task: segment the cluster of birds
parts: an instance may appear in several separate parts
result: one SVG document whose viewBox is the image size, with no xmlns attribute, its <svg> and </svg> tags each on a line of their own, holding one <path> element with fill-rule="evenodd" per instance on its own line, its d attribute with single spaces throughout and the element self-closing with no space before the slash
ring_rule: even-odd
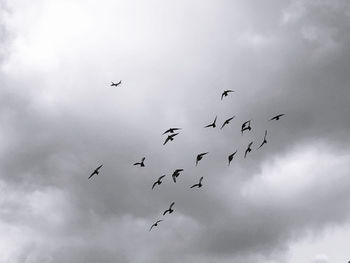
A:
<svg viewBox="0 0 350 263">
<path fill-rule="evenodd" d="M 174 141 L 174 137 L 178 135 L 183 128 L 169 128 L 168 130 L 164 131 L 162 135 L 166 135 L 167 136 L 163 144 L 164 145 L 170 141 Z M 249 120 L 244 122 L 241 126 L 241 134 L 243 135 L 245 131 L 251 131 L 251 120 Z M 176 169 L 171 176 L 175 184 L 178 178 L 180 174 L 184 169 Z M 196 158 L 195 164 L 197 167 L 202 158 L 210 152 L 204 152 L 198 154 Z M 163 178 L 167 175 L 161 175 L 152 185 L 152 191 L 157 185 L 161 185 Z M 175 205 L 175 202 L 171 202 L 170 207 L 163 212 L 163 217 L 168 213 L 170 214 L 174 212 L 173 206 Z M 253 142 L 250 142 L 244 152 L 244 158 L 246 158 L 248 153 L 252 151 Z M 232 116 L 224 121 L 220 128 L 222 129 L 232 121 L 236 116 Z M 201 188 L 202 186 L 203 176 L 199 178 L 199 182 L 189 187 L 191 188 Z M 100 169 L 103 165 L 101 164 L 92 172 L 88 178 L 89 179 L 95 175 L 98 175 Z M 145 167 L 145 156 L 140 161 L 133 164 L 134 166 Z M 216 128 L 217 115 L 213 122 L 203 127 L 205 128 Z M 263 145 L 267 143 L 267 130 L 265 130 L 264 137 L 262 142 L 257 149 L 260 149 Z M 234 157 L 237 153 L 237 150 L 228 156 L 228 165 L 230 165 Z M 223 98 L 228 96 L 228 94 L 234 92 L 233 90 L 225 90 L 221 95 L 221 101 Z M 269 119 L 271 121 L 278 120 L 286 114 L 279 114 Z M 160 219 L 151 225 L 149 232 L 155 227 L 164 220 Z M 111 83 L 111 86 L 117 87 L 121 84 L 121 80 L 117 83 Z"/>
</svg>

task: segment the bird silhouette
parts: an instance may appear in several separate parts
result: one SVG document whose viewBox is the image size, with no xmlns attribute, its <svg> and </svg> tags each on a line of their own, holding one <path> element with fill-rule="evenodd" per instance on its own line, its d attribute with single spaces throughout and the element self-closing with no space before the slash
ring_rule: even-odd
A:
<svg viewBox="0 0 350 263">
<path fill-rule="evenodd" d="M 181 130 L 181 128 L 169 128 L 169 129 L 165 131 L 162 135 L 166 134 L 167 133 L 173 133 L 177 130 Z"/>
<path fill-rule="evenodd" d="M 115 86 L 116 87 L 120 85 L 121 83 L 121 79 L 118 83 L 113 83 L 112 81 L 110 86 Z"/>
<path fill-rule="evenodd" d="M 88 178 L 89 179 L 96 174 L 97 176 L 99 173 L 99 169 L 104 165 L 102 164 L 96 168 L 90 175 Z"/>
<path fill-rule="evenodd" d="M 259 149 L 265 144 L 267 143 L 266 137 L 267 135 L 267 130 L 265 130 L 265 133 L 263 141 L 259 147 L 257 148 Z"/>
<path fill-rule="evenodd" d="M 172 176 L 174 183 L 176 183 L 176 179 L 180 174 L 181 171 L 183 171 L 183 169 L 177 169 L 173 172 Z"/>
<path fill-rule="evenodd" d="M 230 164 L 233 159 L 233 158 L 237 152 L 237 149 L 236 151 L 228 156 L 228 165 L 230 165 Z"/>
<path fill-rule="evenodd" d="M 163 214 L 164 215 L 168 212 L 170 215 L 174 210 L 172 208 L 175 203 L 176 202 L 172 202 L 169 208 L 170 209 L 165 210 Z"/>
<path fill-rule="evenodd" d="M 202 176 L 199 181 L 199 183 L 193 185 L 189 188 L 199 187 L 198 188 L 202 187 L 202 184 L 203 176 Z"/>
<path fill-rule="evenodd" d="M 137 162 L 133 164 L 134 166 L 139 165 L 141 166 L 139 167 L 144 167 L 145 165 L 144 166 L 145 157 L 143 157 L 141 161 L 142 162 Z"/>
<path fill-rule="evenodd" d="M 158 220 L 153 224 L 152 225 L 149 230 L 150 231 L 151 231 L 153 227 L 158 226 L 158 223 L 162 222 L 164 220 Z"/>
<path fill-rule="evenodd" d="M 251 121 L 252 120 L 249 120 L 247 121 L 242 124 L 241 131 L 242 135 L 244 134 L 242 133 L 246 130 L 250 130 L 249 131 L 251 130 L 251 125 L 250 127 Z"/>
<path fill-rule="evenodd" d="M 156 185 L 158 184 L 159 185 L 162 183 L 161 179 L 167 175 L 163 175 L 159 177 L 157 181 L 153 183 L 152 188 L 153 190 L 155 186 Z"/>
<path fill-rule="evenodd" d="M 225 121 L 222 125 L 220 129 L 222 129 L 225 125 L 229 124 L 229 123 L 235 116 L 232 117 L 226 120 Z"/>
<path fill-rule="evenodd" d="M 281 117 L 285 115 L 286 114 L 279 114 L 275 116 L 270 119 L 270 121 L 273 120 L 279 120 L 280 118 Z"/>
<path fill-rule="evenodd" d="M 221 98 L 222 101 L 223 97 L 229 96 L 228 95 L 228 93 L 233 92 L 235 91 L 232 90 L 226 90 L 222 93 Z"/>
<path fill-rule="evenodd" d="M 208 154 L 208 152 L 204 152 L 206 153 L 201 153 L 197 155 L 196 160 L 196 166 L 197 166 L 199 161 L 203 158 L 204 155 Z"/>
<path fill-rule="evenodd" d="M 249 151 L 250 153 L 252 149 L 250 147 L 252 146 L 253 142 L 250 142 L 246 150 L 245 151 L 244 157 L 245 159 L 247 154 Z"/>
<path fill-rule="evenodd" d="M 180 133 L 173 133 L 175 134 L 168 135 L 168 136 L 164 142 L 163 145 L 165 145 L 169 140 L 172 141 L 175 139 L 173 138 L 179 134 Z"/>
<path fill-rule="evenodd" d="M 216 124 L 217 116 L 216 116 L 213 122 L 213 123 L 210 124 L 204 127 L 205 128 L 211 127 L 215 128 L 216 126 Z"/>
</svg>

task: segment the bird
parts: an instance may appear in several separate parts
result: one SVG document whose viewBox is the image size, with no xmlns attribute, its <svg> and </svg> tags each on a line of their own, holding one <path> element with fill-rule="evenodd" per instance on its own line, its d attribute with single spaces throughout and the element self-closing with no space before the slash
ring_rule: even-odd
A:
<svg viewBox="0 0 350 263">
<path fill-rule="evenodd" d="M 217 116 L 216 116 L 213 122 L 213 123 L 210 124 L 204 127 L 205 128 L 211 127 L 215 128 L 216 126 L 216 124 Z"/>
<path fill-rule="evenodd" d="M 169 140 L 173 141 L 175 136 L 179 134 L 180 133 L 173 133 L 175 134 L 168 135 L 168 136 L 164 142 L 163 145 L 165 145 Z"/>
<path fill-rule="evenodd" d="M 246 150 L 245 149 L 245 153 L 244 158 L 246 158 L 247 153 L 250 152 L 251 152 L 251 148 L 250 147 L 252 146 L 253 142 L 250 142 Z"/>
<path fill-rule="evenodd" d="M 162 222 L 164 220 L 158 220 L 153 224 L 152 225 L 149 230 L 150 231 L 151 231 L 153 227 L 158 226 L 158 223 Z"/>
<path fill-rule="evenodd" d="M 281 117 L 285 115 L 286 114 L 279 114 L 275 116 L 270 119 L 270 121 L 273 120 L 279 120 L 280 118 Z"/>
<path fill-rule="evenodd" d="M 259 149 L 265 144 L 267 143 L 266 137 L 267 135 L 267 130 L 265 130 L 265 133 L 263 141 L 259 147 L 257 148 Z"/>
<path fill-rule="evenodd" d="M 237 149 L 236 151 L 228 156 L 228 164 L 229 166 L 233 158 L 237 152 Z"/>
<path fill-rule="evenodd" d="M 113 83 L 112 81 L 110 86 L 115 86 L 116 87 L 120 85 L 121 83 L 121 79 L 118 83 Z"/>
<path fill-rule="evenodd" d="M 247 121 L 242 124 L 241 131 L 242 135 L 244 134 L 242 133 L 246 130 L 250 130 L 249 131 L 251 130 L 251 125 L 250 127 L 251 121 L 252 120 L 249 120 Z"/>
<path fill-rule="evenodd" d="M 201 153 L 197 155 L 196 160 L 196 166 L 197 166 L 199 161 L 203 158 L 204 155 L 208 154 L 208 152 L 203 152 L 205 153 Z"/>
<path fill-rule="evenodd" d="M 139 167 L 144 167 L 145 165 L 144 166 L 145 157 L 143 157 L 141 161 L 142 162 L 137 162 L 133 164 L 134 166 L 139 165 L 141 166 Z"/>
<path fill-rule="evenodd" d="M 228 95 L 228 93 L 233 92 L 235 91 L 232 90 L 226 90 L 222 93 L 221 98 L 222 101 L 223 97 L 229 96 Z"/>
<path fill-rule="evenodd" d="M 176 202 L 172 202 L 169 208 L 170 209 L 165 210 L 163 214 L 164 215 L 168 212 L 170 215 L 174 210 L 172 208 L 175 203 Z"/>
<path fill-rule="evenodd" d="M 226 120 L 225 121 L 222 125 L 220 129 L 222 129 L 225 125 L 229 124 L 229 123 L 235 116 L 232 117 Z"/>
<path fill-rule="evenodd" d="M 183 169 L 177 169 L 173 172 L 172 176 L 174 183 L 176 183 L 176 179 L 180 174 L 181 171 L 183 171 Z"/>
<path fill-rule="evenodd" d="M 96 168 L 90 175 L 88 178 L 89 179 L 96 174 L 97 176 L 99 173 L 99 169 L 104 165 L 102 164 Z"/>
<path fill-rule="evenodd" d="M 156 185 L 158 184 L 159 185 L 162 183 L 161 179 L 167 175 L 163 175 L 159 177 L 157 181 L 153 183 L 152 188 L 153 190 L 155 186 Z"/>
<path fill-rule="evenodd" d="M 181 130 L 181 128 L 169 128 L 169 129 L 165 131 L 162 135 L 166 134 L 167 133 L 173 133 L 177 130 Z"/>
<path fill-rule="evenodd" d="M 199 187 L 198 188 L 202 187 L 202 184 L 203 176 L 202 176 L 199 181 L 199 183 L 193 185 L 189 188 Z"/>
</svg>

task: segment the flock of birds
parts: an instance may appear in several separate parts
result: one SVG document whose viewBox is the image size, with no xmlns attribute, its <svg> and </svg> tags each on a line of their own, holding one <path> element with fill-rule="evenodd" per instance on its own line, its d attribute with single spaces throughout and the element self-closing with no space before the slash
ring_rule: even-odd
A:
<svg viewBox="0 0 350 263">
<path fill-rule="evenodd" d="M 179 134 L 182 129 L 177 127 L 178 128 L 169 128 L 168 130 L 164 131 L 162 135 L 167 135 L 163 145 L 167 144 L 170 141 L 174 141 L 174 138 Z M 244 122 L 241 126 L 241 130 L 242 136 L 245 131 L 251 131 L 251 120 L 249 120 Z M 176 169 L 171 176 L 175 184 L 180 174 L 185 169 Z M 204 152 L 198 154 L 196 158 L 195 164 L 197 167 L 202 158 L 210 152 Z M 167 175 L 161 175 L 152 185 L 152 191 L 157 185 L 161 185 L 163 178 Z M 175 202 L 171 202 L 170 207 L 163 212 L 164 217 L 167 213 L 171 215 L 174 211 L 173 207 L 175 204 Z M 253 142 L 250 142 L 244 152 L 244 158 L 246 158 L 248 153 L 252 151 Z M 234 115 L 228 119 L 226 119 L 219 129 L 223 129 L 227 125 L 236 117 Z M 99 175 L 99 171 L 103 165 L 101 164 L 92 172 L 88 178 L 89 179 L 95 175 Z M 189 187 L 191 188 L 201 188 L 202 186 L 203 176 L 199 178 L 199 182 Z M 203 127 L 205 128 L 216 128 L 217 115 L 211 124 L 209 124 Z M 145 167 L 145 156 L 140 161 L 133 164 L 134 166 Z M 262 142 L 257 149 L 260 149 L 263 145 L 267 143 L 267 130 L 265 130 L 264 137 Z M 230 165 L 234 157 L 237 153 L 237 150 L 228 156 L 228 165 Z M 225 90 L 221 95 L 221 100 L 229 95 L 229 93 L 234 92 L 233 90 Z M 279 114 L 269 119 L 271 121 L 276 121 L 286 114 Z M 155 227 L 159 225 L 158 224 L 164 220 L 160 219 L 151 225 L 149 232 Z M 119 82 L 115 83 L 112 82 L 110 86 L 117 87 L 122 84 L 120 80 Z"/>
</svg>

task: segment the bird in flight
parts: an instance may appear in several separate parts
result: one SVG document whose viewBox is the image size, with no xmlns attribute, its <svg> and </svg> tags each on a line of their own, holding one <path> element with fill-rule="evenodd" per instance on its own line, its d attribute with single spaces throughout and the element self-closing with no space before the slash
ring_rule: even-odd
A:
<svg viewBox="0 0 350 263">
<path fill-rule="evenodd" d="M 153 227 L 158 226 L 158 223 L 162 222 L 164 220 L 159 220 L 157 221 L 153 224 L 152 225 L 149 230 L 150 231 L 151 231 Z"/>
<path fill-rule="evenodd" d="M 173 133 L 177 130 L 181 130 L 181 128 L 169 128 L 169 129 L 165 131 L 162 135 L 166 134 L 167 133 Z"/>
<path fill-rule="evenodd" d="M 213 122 L 213 123 L 210 124 L 204 127 L 205 128 L 211 127 L 215 128 L 216 126 L 216 124 L 217 116 L 216 116 Z"/>
<path fill-rule="evenodd" d="M 225 125 L 229 124 L 229 123 L 235 116 L 232 117 L 226 120 L 225 121 L 222 125 L 220 129 L 222 129 Z"/>
<path fill-rule="evenodd" d="M 222 93 L 221 98 L 222 101 L 223 97 L 229 96 L 228 95 L 228 93 L 233 92 L 235 91 L 232 90 L 226 90 Z"/>
<path fill-rule="evenodd" d="M 199 161 L 203 158 L 204 155 L 208 154 L 208 152 L 204 152 L 206 153 L 201 153 L 197 155 L 196 160 L 196 166 L 197 166 Z"/>
<path fill-rule="evenodd" d="M 143 157 L 141 161 L 142 162 L 137 162 L 133 164 L 133 165 L 137 166 L 135 165 L 140 165 L 140 167 L 144 167 L 145 165 L 144 166 L 145 157 Z"/>
<path fill-rule="evenodd" d="M 267 135 L 267 130 L 265 130 L 265 133 L 263 141 L 259 147 L 257 148 L 259 149 L 265 144 L 267 143 L 266 137 Z"/>
<path fill-rule="evenodd" d="M 99 166 L 91 173 L 91 175 L 87 178 L 89 179 L 96 174 L 97 176 L 99 174 L 99 170 L 103 165 L 103 164 Z"/>
<path fill-rule="evenodd" d="M 252 120 L 249 120 L 247 121 L 242 124 L 241 131 L 242 135 L 244 134 L 242 133 L 246 130 L 250 130 L 249 131 L 251 130 L 251 125 L 250 127 L 251 121 Z"/>
<path fill-rule="evenodd" d="M 193 185 L 189 188 L 199 187 L 198 188 L 202 187 L 202 184 L 203 176 L 202 176 L 199 181 L 199 183 Z"/>
<path fill-rule="evenodd" d="M 120 85 L 121 83 L 121 79 L 118 83 L 113 83 L 112 81 L 110 86 L 115 86 L 116 87 Z"/>
<path fill-rule="evenodd" d="M 153 190 L 154 188 L 157 184 L 159 185 L 162 183 L 161 179 L 166 176 L 164 175 L 163 175 L 159 177 L 157 181 L 153 183 L 152 188 Z"/>
<path fill-rule="evenodd" d="M 176 183 L 176 179 L 180 174 L 181 171 L 183 171 L 183 169 L 177 169 L 173 172 L 172 176 L 174 183 Z"/>
<path fill-rule="evenodd" d="M 169 208 L 170 209 L 165 210 L 163 214 L 164 215 L 168 212 L 170 215 L 174 210 L 172 208 L 175 203 L 176 202 L 172 202 Z"/>
<path fill-rule="evenodd" d="M 254 142 L 250 142 L 246 150 L 245 149 L 245 153 L 244 157 L 245 159 L 247 154 L 249 151 L 250 153 L 252 149 L 251 148 L 251 147 L 253 143 Z"/>
<path fill-rule="evenodd" d="M 172 141 L 173 141 L 175 136 L 179 134 L 180 133 L 173 133 L 175 134 L 168 135 L 168 136 L 164 142 L 163 145 L 165 145 L 169 140 Z"/>
<path fill-rule="evenodd" d="M 233 158 L 237 152 L 237 149 L 236 151 L 228 156 L 228 165 L 230 165 L 230 164 L 233 159 Z"/>
<path fill-rule="evenodd" d="M 275 116 L 270 119 L 270 121 L 273 120 L 279 120 L 280 118 L 281 117 L 285 115 L 286 114 L 279 114 Z"/>
</svg>

